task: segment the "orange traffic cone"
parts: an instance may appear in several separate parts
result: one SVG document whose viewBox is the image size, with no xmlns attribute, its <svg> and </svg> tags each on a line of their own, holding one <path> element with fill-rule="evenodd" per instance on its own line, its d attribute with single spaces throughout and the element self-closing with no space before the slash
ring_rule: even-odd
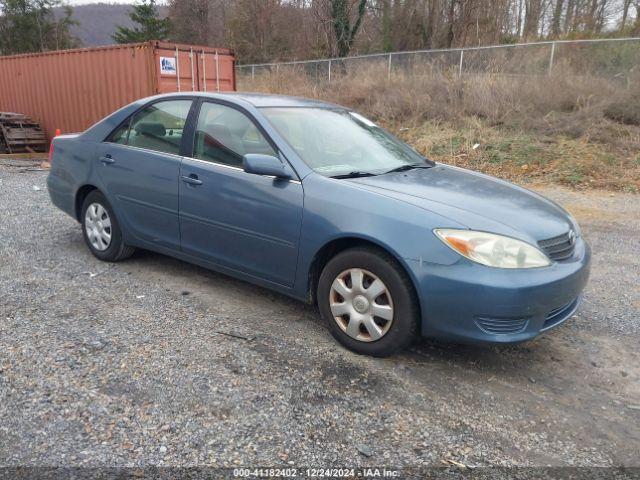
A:
<svg viewBox="0 0 640 480">
<path fill-rule="evenodd" d="M 55 132 L 53 137 L 51 140 L 49 148 L 48 156 L 47 160 L 46 160 L 41 163 L 41 167 L 44 168 L 50 168 L 51 164 L 51 160 L 53 155 L 54 149 L 53 142 L 53 138 L 57 137 L 57 136 L 61 135 L 61 129 L 57 128 L 56 127 Z"/>
</svg>

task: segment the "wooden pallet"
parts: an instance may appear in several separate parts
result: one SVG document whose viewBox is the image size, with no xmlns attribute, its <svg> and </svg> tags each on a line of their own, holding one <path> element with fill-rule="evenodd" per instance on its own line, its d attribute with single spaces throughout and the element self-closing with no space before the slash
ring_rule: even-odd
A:
<svg viewBox="0 0 640 480">
<path fill-rule="evenodd" d="M 37 123 L 32 121 L 27 115 L 8 112 L 0 112 L 0 154 L 5 153 L 13 154 L 16 153 L 22 153 L 45 152 L 47 147 L 45 134 Z"/>
</svg>

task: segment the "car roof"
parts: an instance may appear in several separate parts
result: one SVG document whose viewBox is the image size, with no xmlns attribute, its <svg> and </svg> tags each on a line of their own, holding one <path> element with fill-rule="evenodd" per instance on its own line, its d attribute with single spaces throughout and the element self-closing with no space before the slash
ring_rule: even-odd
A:
<svg viewBox="0 0 640 480">
<path fill-rule="evenodd" d="M 249 103 L 255 107 L 295 107 L 345 109 L 345 107 L 332 103 L 319 100 L 300 97 L 272 94 L 241 92 L 226 92 L 222 93 L 202 92 L 177 92 L 158 96 L 161 97 L 166 97 L 190 95 L 226 100 L 233 102 L 242 101 Z"/>
<path fill-rule="evenodd" d="M 319 100 L 300 97 L 280 95 L 256 93 L 244 93 L 239 93 L 231 94 L 229 95 L 237 96 L 257 107 L 304 107 L 327 108 L 344 108 L 344 107 L 331 103 Z"/>
</svg>

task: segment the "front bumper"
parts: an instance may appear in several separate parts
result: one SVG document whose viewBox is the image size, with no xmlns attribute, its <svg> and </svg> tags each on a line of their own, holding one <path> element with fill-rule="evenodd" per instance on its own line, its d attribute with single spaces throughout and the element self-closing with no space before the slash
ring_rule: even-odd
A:
<svg viewBox="0 0 640 480">
<path fill-rule="evenodd" d="M 469 343 L 516 343 L 526 341 L 562 323 L 573 315 L 579 306 L 581 294 L 588 280 L 591 256 L 590 247 L 579 237 L 572 257 L 544 268 L 511 270 L 492 268 L 480 265 L 461 257 L 459 261 L 450 266 L 411 262 L 411 270 L 417 283 L 422 312 L 422 336 Z"/>
</svg>

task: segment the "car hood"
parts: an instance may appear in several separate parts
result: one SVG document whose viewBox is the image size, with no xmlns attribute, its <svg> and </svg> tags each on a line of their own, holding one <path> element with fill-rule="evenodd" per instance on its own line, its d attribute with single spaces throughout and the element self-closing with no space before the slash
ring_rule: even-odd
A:
<svg viewBox="0 0 640 480">
<path fill-rule="evenodd" d="M 573 225 L 570 216 L 558 205 L 533 192 L 502 180 L 482 174 L 459 168 L 438 164 L 434 168 L 412 170 L 376 176 L 349 179 L 353 184 L 434 212 L 471 229 L 492 232 L 530 241 L 537 241 L 557 236 L 567 232 Z"/>
</svg>

